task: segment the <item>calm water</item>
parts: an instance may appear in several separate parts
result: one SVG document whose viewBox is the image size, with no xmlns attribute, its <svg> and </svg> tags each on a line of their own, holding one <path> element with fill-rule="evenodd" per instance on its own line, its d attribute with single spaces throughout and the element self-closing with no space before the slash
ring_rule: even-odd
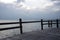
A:
<svg viewBox="0 0 60 40">
<path fill-rule="evenodd" d="M 41 30 L 41 26 L 40 23 L 25 23 L 27 24 L 23 24 L 23 32 L 28 32 L 32 31 Z M 18 29 L 14 29 L 10 30 L 0 31 L 0 38 L 3 38 L 12 36 L 17 34 L 21 34 L 20 33 L 19 29 L 20 31 L 19 27 Z M 14 24 L 16 25 L 0 25 L 0 28 L 4 28 L 9 27 L 19 26 L 19 24 Z M 2 22 L 17 22 L 19 21 L 9 20 L 0 20 L 0 24 Z M 50 28 L 46 25 L 45 24 L 44 29 Z M 54 27 L 55 27 L 55 26 L 54 25 Z"/>
</svg>

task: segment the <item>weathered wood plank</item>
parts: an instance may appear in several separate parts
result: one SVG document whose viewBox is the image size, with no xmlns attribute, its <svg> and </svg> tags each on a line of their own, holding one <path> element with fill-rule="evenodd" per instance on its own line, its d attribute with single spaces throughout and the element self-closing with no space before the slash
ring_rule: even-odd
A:
<svg viewBox="0 0 60 40">
<path fill-rule="evenodd" d="M 58 18 L 56 21 L 57 28 L 59 28 L 58 22 Z"/>
<path fill-rule="evenodd" d="M 43 30 L 43 19 L 41 19 L 41 30 Z"/>
<path fill-rule="evenodd" d="M 19 19 L 20 25 L 20 33 L 22 34 L 23 33 L 22 26 L 22 19 Z"/>
<path fill-rule="evenodd" d="M 15 24 L 19 24 L 19 22 L 10 22 L 8 23 L 0 23 L 0 25 L 4 25 Z"/>
<path fill-rule="evenodd" d="M 13 29 L 19 28 L 19 26 L 15 26 L 17 27 L 12 27 L 4 28 L 0 28 L 0 32 L 1 31 Z"/>
</svg>

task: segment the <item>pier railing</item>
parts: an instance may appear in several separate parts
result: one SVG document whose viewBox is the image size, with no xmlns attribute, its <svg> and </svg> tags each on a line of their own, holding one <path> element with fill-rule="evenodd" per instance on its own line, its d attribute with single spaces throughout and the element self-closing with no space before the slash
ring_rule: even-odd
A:
<svg viewBox="0 0 60 40">
<path fill-rule="evenodd" d="M 23 31 L 23 29 L 22 31 L 23 27 L 22 24 L 25 23 L 35 23 L 40 22 L 41 24 L 41 30 L 43 30 L 43 25 L 48 25 L 48 27 L 52 27 L 52 24 L 56 24 L 56 27 L 59 28 L 60 20 L 59 19 L 53 20 L 45 20 L 41 19 L 40 21 L 24 21 L 23 23 L 22 19 L 19 19 L 19 22 L 12 22 L 4 23 L 0 23 L 0 25 L 4 25 L 15 24 L 19 24 L 21 26 L 12 27 L 4 28 L 0 28 L 0 31 L 12 29 L 20 28 L 20 32 L 22 35 Z M 45 22 L 47 23 L 44 23 Z"/>
</svg>

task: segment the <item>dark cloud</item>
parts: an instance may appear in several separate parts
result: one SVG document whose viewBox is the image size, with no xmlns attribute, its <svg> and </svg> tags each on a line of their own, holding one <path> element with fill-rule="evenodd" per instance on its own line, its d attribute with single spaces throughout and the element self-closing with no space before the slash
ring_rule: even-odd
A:
<svg viewBox="0 0 60 40">
<path fill-rule="evenodd" d="M 60 0 L 50 0 L 53 1 L 60 1 Z"/>
<path fill-rule="evenodd" d="M 52 6 L 55 8 L 59 8 L 60 10 L 60 0 L 51 0 L 51 3 L 52 1 L 54 5 Z"/>
<path fill-rule="evenodd" d="M 54 4 L 57 6 L 60 6 L 60 2 L 58 2 Z"/>
<path fill-rule="evenodd" d="M 24 0 L 17 0 L 17 3 L 24 2 Z"/>
</svg>

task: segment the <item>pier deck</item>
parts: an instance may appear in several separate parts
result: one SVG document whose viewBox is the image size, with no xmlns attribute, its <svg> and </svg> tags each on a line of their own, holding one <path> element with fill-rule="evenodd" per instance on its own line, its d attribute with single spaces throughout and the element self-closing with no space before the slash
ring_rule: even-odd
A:
<svg viewBox="0 0 60 40">
<path fill-rule="evenodd" d="M 58 28 L 50 28 L 52 29 L 47 29 L 36 31 L 28 32 L 21 34 L 16 35 L 14 36 L 1 39 L 0 40 L 60 40 L 60 28 L 56 29 Z"/>
</svg>

